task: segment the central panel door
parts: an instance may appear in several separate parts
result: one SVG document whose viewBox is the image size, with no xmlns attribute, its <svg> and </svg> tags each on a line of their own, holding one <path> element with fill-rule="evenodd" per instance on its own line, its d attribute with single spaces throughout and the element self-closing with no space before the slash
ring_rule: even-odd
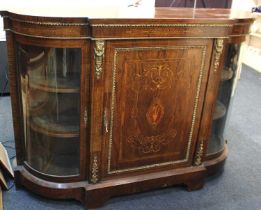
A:
<svg viewBox="0 0 261 210">
<path fill-rule="evenodd" d="M 168 168 L 184 167 L 191 165 L 194 153 L 202 108 L 208 73 L 212 43 L 212 40 L 188 40 L 183 39 L 172 41 L 108 41 L 105 51 L 105 70 L 104 119 L 103 167 L 103 176 L 123 174 L 127 172 L 141 172 L 144 170 L 158 170 L 163 167 Z"/>
</svg>

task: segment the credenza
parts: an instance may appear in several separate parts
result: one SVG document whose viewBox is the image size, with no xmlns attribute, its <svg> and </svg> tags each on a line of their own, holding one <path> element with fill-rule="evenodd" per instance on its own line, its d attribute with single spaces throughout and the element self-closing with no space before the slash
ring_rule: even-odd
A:
<svg viewBox="0 0 261 210">
<path fill-rule="evenodd" d="M 127 194 L 180 184 L 187 186 L 188 190 L 196 190 L 202 188 L 205 178 L 222 170 L 227 156 L 227 148 L 224 133 L 228 111 L 235 88 L 240 45 L 245 39 L 253 20 L 250 14 L 223 9 L 190 9 L 156 8 L 153 15 L 141 18 L 116 15 L 107 16 L 97 11 L 96 16 L 89 16 L 82 11 L 78 16 L 49 17 L 35 14 L 17 14 L 13 12 L 1 11 L 6 32 L 8 55 L 10 91 L 11 95 L 16 152 L 15 181 L 17 187 L 25 187 L 36 193 L 46 197 L 58 199 L 75 199 L 80 201 L 88 208 L 99 207 L 112 196 Z"/>
</svg>

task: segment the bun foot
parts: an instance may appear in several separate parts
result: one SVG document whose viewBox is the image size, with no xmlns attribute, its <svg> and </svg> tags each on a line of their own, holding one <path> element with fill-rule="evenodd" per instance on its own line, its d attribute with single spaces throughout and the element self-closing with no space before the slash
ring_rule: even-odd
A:
<svg viewBox="0 0 261 210">
<path fill-rule="evenodd" d="M 109 194 L 106 194 L 106 190 L 105 192 L 103 192 L 100 190 L 96 191 L 94 191 L 86 192 L 85 207 L 86 210 L 98 208 L 102 207 L 110 198 Z"/>
<path fill-rule="evenodd" d="M 204 185 L 204 180 L 192 180 L 194 181 L 189 181 L 184 184 L 187 186 L 187 190 L 190 191 L 198 190 L 202 188 Z"/>
</svg>

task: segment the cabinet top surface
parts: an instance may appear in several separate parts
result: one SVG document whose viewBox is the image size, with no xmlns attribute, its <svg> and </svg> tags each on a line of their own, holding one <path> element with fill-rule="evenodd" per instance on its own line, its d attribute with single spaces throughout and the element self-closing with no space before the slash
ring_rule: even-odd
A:
<svg viewBox="0 0 261 210">
<path fill-rule="evenodd" d="M 70 10 L 61 8 L 57 10 L 50 9 L 48 10 L 43 8 L 40 10 L 28 9 L 12 11 L 10 10 L 0 12 L 4 19 L 4 29 L 21 35 L 45 38 L 59 39 L 76 38 L 84 38 L 123 39 L 149 38 L 190 37 L 227 37 L 231 35 L 244 36 L 248 33 L 249 27 L 253 21 L 252 14 L 247 12 L 224 9 L 198 9 L 194 10 L 190 8 L 153 8 L 146 10 L 139 8 L 127 8 L 123 9 L 109 8 L 101 8 L 97 9 L 84 7 L 80 9 L 73 6 Z"/>
<path fill-rule="evenodd" d="M 220 21 L 225 20 L 244 19 L 248 19 L 254 17 L 250 12 L 233 10 L 225 9 L 197 9 L 193 10 L 192 8 L 166 8 L 168 7 L 148 8 L 149 9 L 131 7 L 127 8 L 122 7 L 88 7 L 84 6 L 80 8 L 49 8 L 19 8 L 7 9 L 9 12 L 22 15 L 34 16 L 47 17 L 66 17 L 70 18 L 73 17 L 95 19 L 152 19 L 156 20 L 167 19 L 174 19 L 205 20 L 213 20 Z"/>
</svg>

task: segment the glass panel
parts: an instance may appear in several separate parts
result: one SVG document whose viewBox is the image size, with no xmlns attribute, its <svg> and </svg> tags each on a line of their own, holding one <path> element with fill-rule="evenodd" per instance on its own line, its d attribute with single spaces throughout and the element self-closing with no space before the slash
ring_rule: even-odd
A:
<svg viewBox="0 0 261 210">
<path fill-rule="evenodd" d="M 80 97 L 79 93 L 80 81 L 81 57 L 81 50 L 69 48 L 46 48 L 34 46 L 23 45 L 19 45 L 18 52 L 20 77 L 21 79 L 24 129 L 26 145 L 26 155 L 28 164 L 33 168 L 38 171 L 45 174 L 61 176 L 75 175 L 79 174 L 80 157 L 79 150 Z"/>
<path fill-rule="evenodd" d="M 240 48 L 240 45 L 236 44 L 230 44 L 227 49 L 225 57 L 226 57 L 225 64 L 221 76 L 221 80 L 219 88 L 219 91 L 217 99 L 216 106 L 213 119 L 212 132 L 210 142 L 209 142 L 207 154 L 214 154 L 222 150 L 223 150 L 225 142 L 224 137 L 224 131 L 227 119 L 229 112 L 229 106 L 231 102 L 231 98 L 233 94 L 232 94 L 235 88 L 236 80 L 236 75 L 238 67 L 237 65 Z"/>
</svg>

